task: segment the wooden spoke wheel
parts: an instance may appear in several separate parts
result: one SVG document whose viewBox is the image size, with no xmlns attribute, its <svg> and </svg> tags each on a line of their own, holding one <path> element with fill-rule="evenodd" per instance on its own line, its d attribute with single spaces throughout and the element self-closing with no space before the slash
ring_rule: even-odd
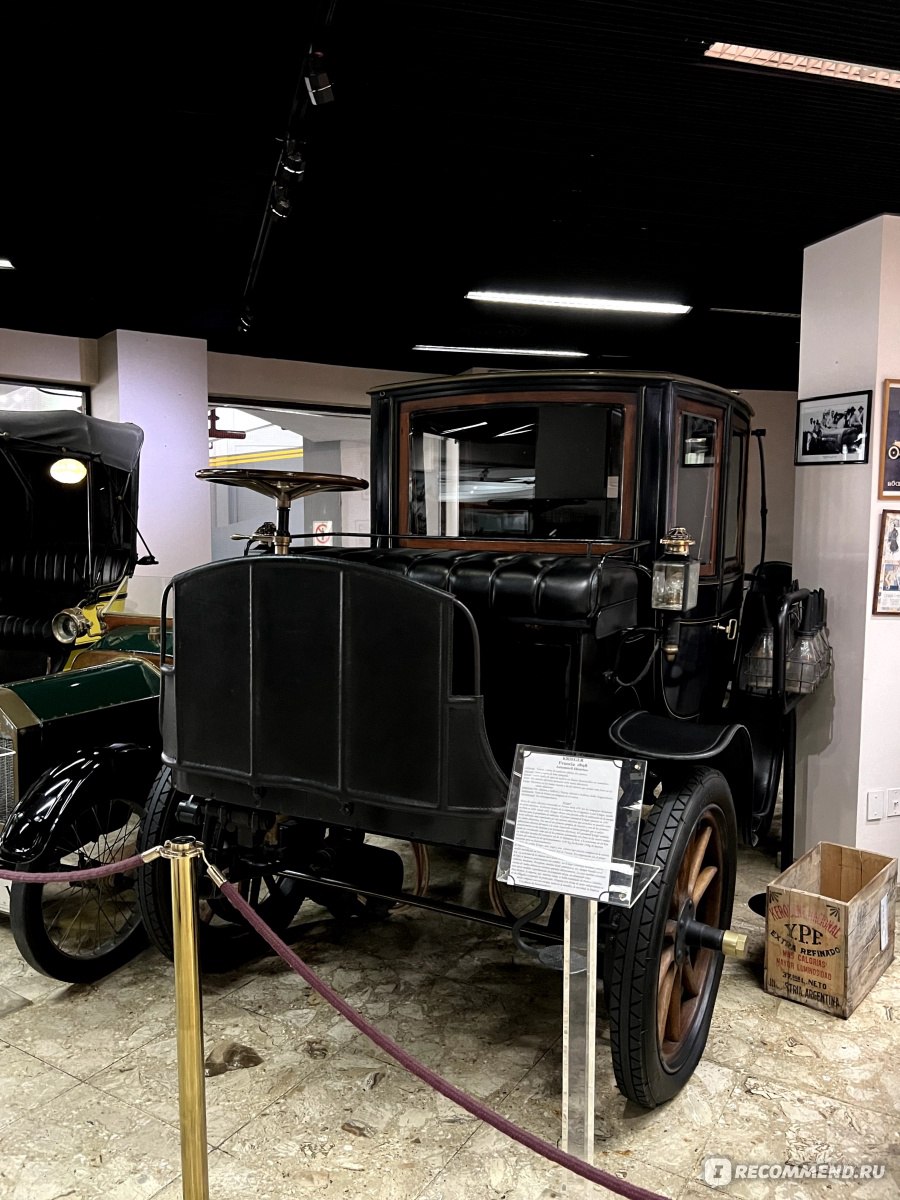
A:
<svg viewBox="0 0 900 1200">
<path fill-rule="evenodd" d="M 708 768 L 698 768 L 676 790 L 663 794 L 643 829 L 637 857 L 660 867 L 658 876 L 632 910 L 618 912 L 605 954 L 604 977 L 611 1027 L 612 1056 L 618 1086 L 625 1096 L 650 1109 L 673 1097 L 690 1078 L 705 1048 L 722 969 L 722 954 L 698 945 L 697 923 L 726 930 L 730 923 L 734 891 L 736 848 L 736 823 L 730 790 L 722 774 Z"/>
</svg>

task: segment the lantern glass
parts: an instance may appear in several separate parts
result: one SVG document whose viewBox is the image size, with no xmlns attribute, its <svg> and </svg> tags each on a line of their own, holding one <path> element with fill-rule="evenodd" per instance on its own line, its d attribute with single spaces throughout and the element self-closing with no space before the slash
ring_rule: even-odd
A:
<svg viewBox="0 0 900 1200">
<path fill-rule="evenodd" d="M 652 582 L 652 607 L 657 610 L 687 612 L 696 606 L 698 593 L 699 575 L 699 562 L 684 556 L 665 556 L 654 562 Z"/>
</svg>

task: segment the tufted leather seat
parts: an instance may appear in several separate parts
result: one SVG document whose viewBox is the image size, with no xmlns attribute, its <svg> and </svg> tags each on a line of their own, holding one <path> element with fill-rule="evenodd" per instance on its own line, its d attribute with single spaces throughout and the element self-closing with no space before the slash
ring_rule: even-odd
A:
<svg viewBox="0 0 900 1200">
<path fill-rule="evenodd" d="M 93 554 L 93 570 L 89 570 L 89 558 L 85 546 L 72 547 L 13 548 L 0 551 L 0 647 L 11 649 L 54 644 L 51 626 L 52 617 L 61 609 L 79 603 L 93 588 L 117 584 L 129 570 L 132 562 L 129 550 L 99 547 Z"/>
<path fill-rule="evenodd" d="M 477 616 L 486 614 L 532 623 L 592 628 L 604 612 L 623 604 L 633 604 L 636 594 L 635 568 L 631 563 L 612 557 L 590 557 L 549 553 L 395 548 L 365 548 L 304 551 L 370 564 L 453 594 Z"/>
</svg>

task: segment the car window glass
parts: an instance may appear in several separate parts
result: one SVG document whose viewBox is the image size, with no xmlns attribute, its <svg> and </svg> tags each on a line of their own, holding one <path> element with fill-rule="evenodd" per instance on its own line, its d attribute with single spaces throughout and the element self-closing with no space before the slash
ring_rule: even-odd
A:
<svg viewBox="0 0 900 1200">
<path fill-rule="evenodd" d="M 427 535 L 471 537 L 585 539 L 621 536 L 622 528 L 622 484 L 625 418 L 624 406 L 610 403 L 535 403 L 417 410 L 410 414 L 410 532 Z"/>
<path fill-rule="evenodd" d="M 740 544 L 741 524 L 741 510 L 744 496 L 749 434 L 749 425 L 735 415 L 733 419 L 725 504 L 725 524 L 724 555 L 726 560 L 741 560 L 742 548 Z"/>
<path fill-rule="evenodd" d="M 715 410 L 702 411 L 700 405 L 683 406 L 688 402 L 679 402 L 677 414 L 676 446 L 677 452 L 673 475 L 672 510 L 674 514 L 674 524 L 685 527 L 695 542 L 692 552 L 709 573 L 714 568 L 718 479 L 721 453 L 721 418 Z"/>
</svg>

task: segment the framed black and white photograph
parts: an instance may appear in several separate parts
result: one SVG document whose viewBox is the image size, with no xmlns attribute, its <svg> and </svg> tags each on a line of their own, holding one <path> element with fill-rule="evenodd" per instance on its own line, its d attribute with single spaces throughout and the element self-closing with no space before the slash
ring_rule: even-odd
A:
<svg viewBox="0 0 900 1200">
<path fill-rule="evenodd" d="M 900 497 L 900 380 L 886 379 L 884 385 L 884 406 L 881 454 L 880 489 L 879 495 L 883 499 L 892 499 Z"/>
<path fill-rule="evenodd" d="M 852 392 L 808 398 L 798 401 L 795 452 L 795 465 L 855 464 L 868 462 L 872 391 Z"/>
<path fill-rule="evenodd" d="M 900 510 L 884 510 L 882 515 L 873 607 L 873 613 L 877 615 L 900 615 Z"/>
</svg>

